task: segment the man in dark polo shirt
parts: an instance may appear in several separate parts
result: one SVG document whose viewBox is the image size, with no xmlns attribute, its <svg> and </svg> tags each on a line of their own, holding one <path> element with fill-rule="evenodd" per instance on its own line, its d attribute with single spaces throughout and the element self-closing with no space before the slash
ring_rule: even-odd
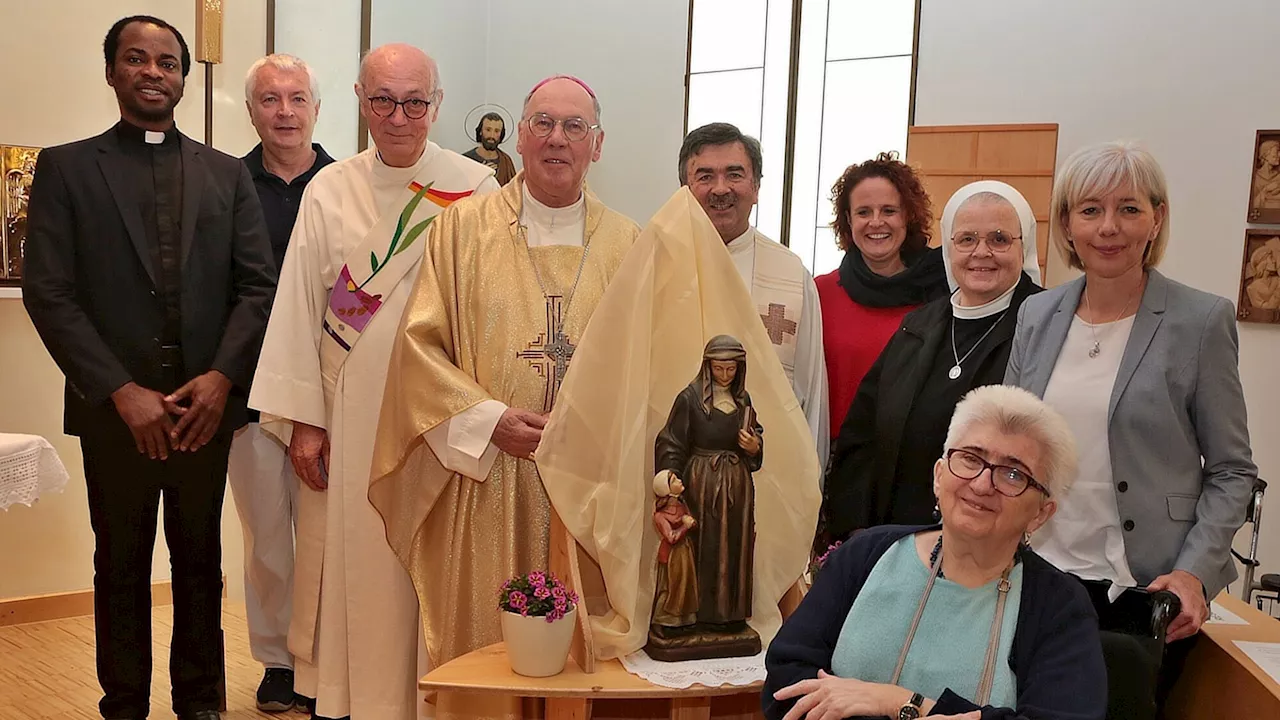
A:
<svg viewBox="0 0 1280 720">
<path fill-rule="evenodd" d="M 228 477 L 244 534 L 245 562 L 245 597 L 252 655 L 266 669 L 257 693 L 257 707 L 266 712 L 284 712 L 307 699 L 294 696 L 293 658 L 287 644 L 292 602 L 295 503 L 298 485 L 284 444 L 264 431 L 253 411 L 248 425 L 235 435 L 230 451 Z M 261 142 L 244 158 L 263 208 L 277 271 L 282 265 L 305 187 L 320 169 L 334 161 L 312 138 L 320 103 L 318 84 L 310 68 L 298 58 L 277 53 L 260 59 L 251 67 L 246 78 L 246 105 Z"/>
</svg>

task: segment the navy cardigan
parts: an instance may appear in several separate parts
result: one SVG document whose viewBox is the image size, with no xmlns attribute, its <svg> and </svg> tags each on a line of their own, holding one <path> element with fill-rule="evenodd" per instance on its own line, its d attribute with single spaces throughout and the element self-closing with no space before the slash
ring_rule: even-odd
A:
<svg viewBox="0 0 1280 720">
<path fill-rule="evenodd" d="M 937 699 L 932 715 L 958 714 L 980 709 L 982 720 L 1104 720 L 1107 708 L 1107 672 L 1104 664 L 1096 615 L 1084 589 L 1076 579 L 1058 570 L 1029 549 L 1019 552 L 1024 567 L 1021 605 L 1008 663 L 1016 678 L 1017 709 L 980 707 L 948 689 Z M 773 693 L 796 682 L 816 677 L 819 669 L 830 672 L 832 657 L 840 632 L 854 601 L 877 561 L 901 537 L 939 527 L 884 526 L 861 531 L 830 555 L 815 584 L 769 646 L 766 657 L 767 674 L 762 699 L 765 718 L 780 720 L 796 701 L 774 701 Z M 980 672 L 983 649 L 977 649 L 973 662 L 975 672 Z"/>
</svg>

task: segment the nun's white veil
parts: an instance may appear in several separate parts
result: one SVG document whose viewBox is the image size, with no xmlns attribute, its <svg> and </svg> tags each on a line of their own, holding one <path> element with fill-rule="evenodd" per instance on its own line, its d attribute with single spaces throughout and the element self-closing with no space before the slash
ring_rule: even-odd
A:
<svg viewBox="0 0 1280 720">
<path fill-rule="evenodd" d="M 1029 203 L 1019 191 L 1003 182 L 988 179 L 967 184 L 954 193 L 946 204 L 940 223 L 944 265 L 948 284 L 953 293 L 957 290 L 958 284 L 951 268 L 950 257 L 954 222 L 957 211 L 970 197 L 983 192 L 993 193 L 1008 200 L 1017 213 L 1021 227 L 1023 258 L 1023 270 L 1037 285 L 1041 284 L 1036 235 L 1037 223 Z"/>
</svg>

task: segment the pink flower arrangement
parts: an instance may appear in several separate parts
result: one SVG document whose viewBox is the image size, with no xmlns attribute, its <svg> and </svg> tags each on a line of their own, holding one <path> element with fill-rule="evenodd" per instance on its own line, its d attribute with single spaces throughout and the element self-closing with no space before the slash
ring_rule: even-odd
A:
<svg viewBox="0 0 1280 720">
<path fill-rule="evenodd" d="M 535 571 L 527 574 L 514 577 L 503 584 L 499 594 L 499 609 L 527 617 L 545 617 L 548 623 L 561 619 L 576 607 L 578 600 L 577 594 L 563 584 L 555 575 L 541 571 Z"/>
<path fill-rule="evenodd" d="M 815 578 L 819 571 L 822 569 L 831 553 L 842 545 L 842 541 L 837 541 L 833 544 L 829 545 L 827 549 L 823 554 L 812 560 L 809 569 L 811 575 Z"/>
</svg>

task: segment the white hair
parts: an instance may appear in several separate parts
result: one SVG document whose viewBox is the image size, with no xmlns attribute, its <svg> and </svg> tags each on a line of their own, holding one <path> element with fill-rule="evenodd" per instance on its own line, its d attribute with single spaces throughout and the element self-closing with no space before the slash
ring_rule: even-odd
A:
<svg viewBox="0 0 1280 720">
<path fill-rule="evenodd" d="M 1032 468 L 1033 475 L 1038 473 L 1036 480 L 1049 489 L 1052 496 L 1059 500 L 1067 494 L 1075 480 L 1077 472 L 1077 449 L 1074 435 L 1063 417 L 1041 399 L 1021 388 L 1002 385 L 992 385 L 977 388 L 967 393 L 956 406 L 948 431 L 943 452 L 962 445 L 967 434 L 976 427 L 991 428 L 1005 434 L 1022 436 L 1035 441 L 1041 450 L 1040 468 Z"/>
<path fill-rule="evenodd" d="M 358 69 L 357 82 L 363 91 L 365 87 L 368 67 L 371 58 L 385 48 L 397 48 L 415 51 L 421 54 L 425 60 L 427 69 L 431 77 L 431 86 L 426 95 L 435 95 L 440 89 L 440 73 L 438 65 L 431 55 L 414 46 L 402 43 L 392 43 L 368 50 L 361 57 Z"/>
<path fill-rule="evenodd" d="M 320 99 L 320 90 L 318 80 L 313 70 L 306 62 L 295 56 L 287 54 L 280 53 L 264 56 L 253 63 L 246 74 L 245 85 L 245 92 L 246 102 L 252 105 L 254 101 L 254 94 L 256 90 L 258 74 L 263 67 L 270 66 L 282 71 L 300 71 L 305 72 L 308 78 L 312 103 L 318 103 Z"/>
</svg>

